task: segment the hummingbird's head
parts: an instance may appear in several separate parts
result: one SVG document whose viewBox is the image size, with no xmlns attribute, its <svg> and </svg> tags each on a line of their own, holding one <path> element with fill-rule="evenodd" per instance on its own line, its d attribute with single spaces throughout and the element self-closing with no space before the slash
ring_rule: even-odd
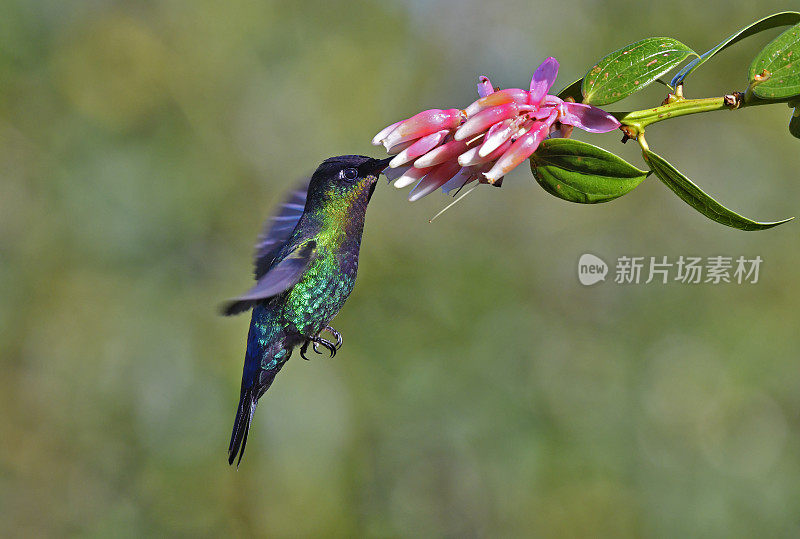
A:
<svg viewBox="0 0 800 539">
<path fill-rule="evenodd" d="M 358 155 L 345 155 L 326 159 L 313 174 L 309 185 L 308 199 L 323 202 L 361 203 L 365 205 L 370 199 L 378 180 L 378 176 L 388 165 L 391 158 L 380 160 Z"/>
</svg>

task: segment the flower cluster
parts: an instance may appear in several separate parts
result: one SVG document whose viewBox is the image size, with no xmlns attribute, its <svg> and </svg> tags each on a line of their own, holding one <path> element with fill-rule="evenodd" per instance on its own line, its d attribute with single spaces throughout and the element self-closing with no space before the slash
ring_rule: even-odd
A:
<svg viewBox="0 0 800 539">
<path fill-rule="evenodd" d="M 529 90 L 514 88 L 496 90 L 486 76 L 480 76 L 478 86 L 479 98 L 465 109 L 427 110 L 385 128 L 374 137 L 372 144 L 385 146 L 389 155 L 395 155 L 385 173 L 397 188 L 402 188 L 417 183 L 408 196 L 410 201 L 415 201 L 440 188 L 445 192 L 459 188 L 475 180 L 500 186 L 503 176 L 531 156 L 546 137 L 559 135 L 559 126 L 573 126 L 594 133 L 603 133 L 619 128 L 620 124 L 611 114 L 590 105 L 568 102 L 548 93 L 556 79 L 559 65 L 555 58 L 549 57 L 534 71 Z"/>
</svg>

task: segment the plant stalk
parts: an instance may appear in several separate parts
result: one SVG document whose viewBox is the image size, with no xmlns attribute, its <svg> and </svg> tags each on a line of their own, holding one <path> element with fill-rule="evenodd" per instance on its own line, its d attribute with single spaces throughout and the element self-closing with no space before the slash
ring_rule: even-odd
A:
<svg viewBox="0 0 800 539">
<path fill-rule="evenodd" d="M 671 102 L 656 107 L 643 110 L 628 112 L 612 113 L 624 126 L 628 126 L 638 133 L 643 133 L 646 127 L 654 123 L 669 119 L 687 115 L 722 110 L 733 110 L 753 106 L 778 103 L 789 101 L 789 99 L 771 100 L 764 100 L 753 97 L 737 100 L 734 106 L 731 101 L 734 94 L 724 96 L 707 98 L 689 99 L 681 97 Z"/>
<path fill-rule="evenodd" d="M 625 113 L 614 114 L 620 122 L 633 128 L 640 133 L 649 125 L 668 119 L 686 115 L 727 109 L 724 97 L 716 97 L 712 98 L 692 99 L 680 98 L 672 102 L 653 108 Z"/>
</svg>

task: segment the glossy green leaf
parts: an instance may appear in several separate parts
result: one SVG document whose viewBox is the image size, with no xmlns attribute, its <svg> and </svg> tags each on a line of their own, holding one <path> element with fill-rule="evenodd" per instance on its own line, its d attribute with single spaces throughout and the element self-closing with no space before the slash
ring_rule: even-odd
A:
<svg viewBox="0 0 800 539">
<path fill-rule="evenodd" d="M 635 167 L 616 155 L 596 146 L 571 139 L 557 138 L 545 140 L 530 159 L 532 172 L 538 183 L 549 193 L 564 200 L 580 203 L 596 203 L 610 201 L 627 193 L 633 189 L 647 177 L 648 173 Z"/>
<path fill-rule="evenodd" d="M 583 98 L 582 91 L 583 78 L 581 78 L 564 87 L 556 96 L 564 100 L 565 100 L 571 97 L 575 102 L 582 102 Z M 659 78 L 654 81 L 666 86 L 670 91 L 675 90 L 667 83 Z"/>
<path fill-rule="evenodd" d="M 701 65 L 719 52 L 740 41 L 748 37 L 769 29 L 800 23 L 800 12 L 787 11 L 774 14 L 755 22 L 748 26 L 737 31 L 708 51 L 682 68 L 673 78 L 671 82 L 671 86 L 676 86 L 682 83 L 687 76 Z"/>
<path fill-rule="evenodd" d="M 683 200 L 705 216 L 724 225 L 747 231 L 767 229 L 789 221 L 794 218 L 773 222 L 757 222 L 744 217 L 723 206 L 703 191 L 689 179 L 663 158 L 649 150 L 644 150 L 644 156 L 656 176 Z"/>
<path fill-rule="evenodd" d="M 663 37 L 655 37 L 646 39 L 633 43 L 606 56 L 584 76 L 582 88 L 583 102 L 595 105 L 604 105 L 618 101 L 644 88 L 662 75 L 676 67 L 690 55 L 696 54 L 693 50 L 675 39 Z"/>
<path fill-rule="evenodd" d="M 754 86 L 753 93 L 760 98 L 769 99 L 780 99 L 800 94 L 800 23 L 780 35 L 763 49 L 754 60 L 749 69 L 749 77 L 751 81 L 765 70 L 769 72 L 770 76 L 767 80 Z"/>
</svg>

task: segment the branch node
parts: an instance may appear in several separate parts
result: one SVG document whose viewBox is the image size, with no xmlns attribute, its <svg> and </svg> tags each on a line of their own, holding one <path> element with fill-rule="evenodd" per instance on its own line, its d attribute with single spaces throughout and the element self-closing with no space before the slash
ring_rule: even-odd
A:
<svg viewBox="0 0 800 539">
<path fill-rule="evenodd" d="M 723 97 L 724 102 L 725 106 L 731 110 L 735 110 L 741 107 L 744 100 L 745 94 L 741 92 L 733 92 L 732 94 L 728 94 Z"/>
<path fill-rule="evenodd" d="M 628 140 L 633 140 L 637 138 L 638 134 L 637 130 L 630 126 L 626 125 L 622 125 L 619 129 L 623 132 L 623 136 L 621 141 L 624 145 Z"/>
<path fill-rule="evenodd" d="M 678 95 L 672 93 L 668 93 L 666 97 L 661 104 L 662 106 L 665 105 L 670 104 L 677 101 L 681 99 L 681 98 L 677 96 Z"/>
</svg>

